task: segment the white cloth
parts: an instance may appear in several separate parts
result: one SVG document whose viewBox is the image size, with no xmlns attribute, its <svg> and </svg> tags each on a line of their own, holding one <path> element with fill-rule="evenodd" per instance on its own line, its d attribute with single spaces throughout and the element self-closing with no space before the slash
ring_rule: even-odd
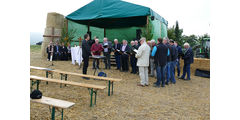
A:
<svg viewBox="0 0 240 120">
<path fill-rule="evenodd" d="M 72 64 L 76 65 L 75 64 L 76 61 L 80 67 L 80 65 L 83 59 L 82 56 L 82 47 L 81 49 L 78 45 L 77 47 L 71 47 L 71 52 L 72 60 Z"/>
<path fill-rule="evenodd" d="M 139 74 L 141 82 L 139 83 L 142 85 L 149 85 L 148 82 L 148 67 L 140 66 L 139 67 Z"/>
<path fill-rule="evenodd" d="M 137 61 L 137 66 L 149 66 L 149 62 L 150 52 L 150 48 L 146 43 L 145 41 L 139 48 L 136 55 L 134 56 L 139 59 Z"/>
</svg>

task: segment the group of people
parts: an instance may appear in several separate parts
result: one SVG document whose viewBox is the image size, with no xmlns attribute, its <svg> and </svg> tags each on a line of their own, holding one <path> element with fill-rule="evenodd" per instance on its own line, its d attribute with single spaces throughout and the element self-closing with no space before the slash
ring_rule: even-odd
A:
<svg viewBox="0 0 240 120">
<path fill-rule="evenodd" d="M 51 40 L 48 46 L 47 45 L 47 50 L 46 50 L 48 57 L 47 55 L 47 59 L 48 61 L 59 60 L 70 60 L 71 58 L 71 48 L 70 44 L 67 46 L 65 46 L 63 42 L 61 45 L 61 46 L 57 43 L 59 42 L 56 42 L 55 46 Z"/>
<path fill-rule="evenodd" d="M 184 52 L 182 49 L 177 43 L 176 41 L 170 40 L 167 38 L 158 38 L 157 43 L 153 40 L 146 42 L 146 38 L 143 37 L 139 40 L 131 41 L 129 46 L 127 40 L 123 40 L 121 45 L 118 41 L 118 39 L 114 39 L 114 43 L 113 44 L 105 37 L 102 44 L 99 43 L 99 40 L 96 36 L 94 39 L 95 42 L 91 43 L 89 41 L 90 38 L 88 34 L 85 34 L 82 42 L 82 46 L 83 68 L 83 74 L 87 74 L 88 63 L 89 61 L 89 56 L 94 55 L 101 55 L 102 52 L 105 57 L 104 61 L 105 65 L 105 69 L 111 69 L 111 65 L 110 60 L 111 52 L 114 52 L 117 70 L 124 72 L 129 72 L 129 59 L 132 70 L 131 68 L 131 73 L 135 74 L 139 73 L 140 78 L 141 82 L 137 85 L 143 87 L 149 85 L 148 78 L 149 72 L 151 76 L 156 76 L 157 80 L 154 84 L 155 87 L 160 87 L 160 86 L 164 87 L 170 83 L 174 84 L 176 83 L 175 74 L 175 68 L 177 68 L 177 75 L 179 79 L 190 80 L 190 66 L 193 62 L 193 52 L 189 44 L 187 43 L 184 44 Z M 183 72 L 182 76 L 180 76 L 180 61 L 181 57 L 184 61 Z M 99 62 L 96 58 L 93 61 L 93 68 L 99 68 Z M 186 74 L 187 74 L 187 78 L 185 79 Z"/>
</svg>

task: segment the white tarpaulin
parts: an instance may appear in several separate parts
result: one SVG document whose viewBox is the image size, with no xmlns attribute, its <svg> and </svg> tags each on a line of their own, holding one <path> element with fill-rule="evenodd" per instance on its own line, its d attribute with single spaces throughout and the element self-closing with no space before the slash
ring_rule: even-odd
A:
<svg viewBox="0 0 240 120">
<path fill-rule="evenodd" d="M 82 56 L 82 47 L 81 49 L 78 45 L 77 47 L 71 47 L 71 52 L 72 60 L 72 64 L 76 65 L 75 64 L 76 61 L 80 67 L 80 65 L 83 59 Z"/>
</svg>

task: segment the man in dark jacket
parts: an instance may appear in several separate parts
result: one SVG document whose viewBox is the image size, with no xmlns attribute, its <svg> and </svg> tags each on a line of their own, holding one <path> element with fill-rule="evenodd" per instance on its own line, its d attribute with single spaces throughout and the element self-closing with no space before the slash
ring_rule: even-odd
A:
<svg viewBox="0 0 240 120">
<path fill-rule="evenodd" d="M 83 74 L 87 74 L 87 70 L 89 61 L 89 56 L 91 56 L 91 51 L 90 47 L 88 43 L 88 41 L 90 38 L 88 34 L 85 34 L 84 36 L 84 40 L 82 42 L 82 47 L 81 45 L 82 49 L 82 55 L 84 64 L 83 67 Z M 84 76 L 84 79 L 88 79 L 90 78 L 85 78 Z"/>
<path fill-rule="evenodd" d="M 58 42 L 56 42 L 56 45 L 54 47 L 54 57 L 55 55 L 54 60 L 60 60 L 61 55 L 60 50 L 60 45 L 59 47 Z"/>
<path fill-rule="evenodd" d="M 175 76 L 175 69 L 174 71 L 175 67 L 178 53 L 177 49 L 174 44 L 174 42 L 172 39 L 170 42 L 170 46 L 172 51 L 169 52 L 171 52 L 171 56 L 170 69 L 170 77 L 171 83 L 175 84 L 176 83 Z"/>
<path fill-rule="evenodd" d="M 163 44 L 162 39 L 163 38 L 158 38 L 158 45 L 154 47 L 152 51 L 151 56 L 154 56 L 154 62 L 156 66 L 157 76 L 157 81 L 153 84 L 155 84 L 154 87 L 160 87 L 160 83 L 163 88 L 165 85 L 165 71 L 167 63 L 167 56 L 169 56 L 169 51 L 166 45 Z"/>
<path fill-rule="evenodd" d="M 177 71 L 177 75 L 179 78 L 180 74 L 180 56 L 182 56 L 182 50 L 181 46 L 178 45 L 177 41 L 174 41 L 174 45 L 176 46 L 178 52 L 178 56 L 176 61 Z M 175 74 L 175 70 L 174 68 L 174 72 Z"/>
<path fill-rule="evenodd" d="M 130 61 L 132 69 L 131 73 L 136 74 L 137 70 L 136 72 L 137 58 L 135 56 L 135 52 L 133 50 L 137 48 L 137 46 L 135 46 L 135 42 L 133 41 L 131 41 L 130 54 Z"/>
<path fill-rule="evenodd" d="M 114 52 L 115 59 L 117 67 L 117 70 L 120 70 L 121 66 L 120 61 L 120 56 L 121 56 L 119 52 L 120 52 L 120 50 L 121 44 L 118 43 L 118 39 L 114 39 L 114 43 L 112 47 Z"/>
<path fill-rule="evenodd" d="M 129 57 L 128 53 L 130 52 L 130 47 L 128 45 L 126 40 L 121 41 L 123 42 L 123 43 L 120 48 L 121 54 L 121 60 L 122 70 L 123 72 L 127 72 L 129 69 Z"/>
<path fill-rule="evenodd" d="M 64 44 L 63 42 L 61 48 L 60 46 L 61 59 L 62 60 L 68 60 L 67 53 L 68 52 L 67 48 Z"/>
<path fill-rule="evenodd" d="M 190 64 L 192 64 L 194 60 L 193 57 L 194 55 L 192 49 L 188 43 L 185 43 L 184 46 L 185 50 L 186 49 L 183 56 L 184 62 L 183 73 L 181 77 L 180 78 L 180 79 L 189 80 L 190 80 Z M 187 79 L 185 79 L 185 76 L 187 72 Z"/>
<path fill-rule="evenodd" d="M 166 46 L 169 50 L 170 54 L 169 52 L 169 56 L 167 56 L 167 62 L 165 71 L 166 77 L 166 85 L 168 85 L 170 77 L 170 67 L 171 63 L 170 65 L 171 61 L 171 55 L 172 53 L 171 52 L 172 50 L 170 45 L 169 42 L 168 38 L 164 38 L 163 40 L 163 44 L 166 45 Z"/>
<path fill-rule="evenodd" d="M 103 45 L 103 54 L 105 57 L 104 61 L 105 65 L 105 69 L 110 69 L 111 67 L 111 60 L 110 62 L 111 55 L 112 45 L 110 41 L 107 41 L 109 40 L 105 37 L 103 40 L 102 47 Z"/>
</svg>

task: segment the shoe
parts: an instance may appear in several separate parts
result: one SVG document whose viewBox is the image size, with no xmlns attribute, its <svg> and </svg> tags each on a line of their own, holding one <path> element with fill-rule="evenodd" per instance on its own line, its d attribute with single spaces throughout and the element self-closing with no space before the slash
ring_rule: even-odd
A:
<svg viewBox="0 0 240 120">
<path fill-rule="evenodd" d="M 137 84 L 137 86 L 141 86 L 143 87 L 145 86 L 141 84 Z"/>
<path fill-rule="evenodd" d="M 152 87 L 160 88 L 160 85 L 153 84 L 155 85 Z"/>
<path fill-rule="evenodd" d="M 166 83 L 164 84 L 168 85 L 170 84 Z"/>
<path fill-rule="evenodd" d="M 89 80 L 91 78 L 83 77 L 83 79 Z"/>
<path fill-rule="evenodd" d="M 179 79 L 183 79 L 185 78 L 179 77 Z"/>
<path fill-rule="evenodd" d="M 163 85 L 161 85 L 161 87 L 166 87 Z"/>
<path fill-rule="evenodd" d="M 176 82 L 173 82 L 173 84 L 176 84 Z"/>
<path fill-rule="evenodd" d="M 149 86 L 149 84 L 145 84 L 145 86 Z"/>
<path fill-rule="evenodd" d="M 131 73 L 133 73 L 132 71 Z"/>
<path fill-rule="evenodd" d="M 183 79 L 186 81 L 192 80 L 190 79 Z"/>
</svg>

